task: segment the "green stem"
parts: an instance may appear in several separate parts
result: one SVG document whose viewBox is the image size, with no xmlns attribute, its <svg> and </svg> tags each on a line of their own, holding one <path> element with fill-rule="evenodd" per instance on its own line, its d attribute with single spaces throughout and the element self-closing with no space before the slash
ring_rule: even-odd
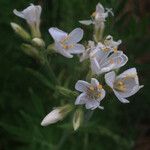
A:
<svg viewBox="0 0 150 150">
<path fill-rule="evenodd" d="M 52 78 L 55 82 L 56 84 L 60 85 L 59 81 L 58 81 L 56 76 L 53 70 L 52 69 L 52 68 L 46 56 L 45 61 L 44 67 L 46 71 L 47 71 L 50 78 L 52 77 Z"/>
</svg>

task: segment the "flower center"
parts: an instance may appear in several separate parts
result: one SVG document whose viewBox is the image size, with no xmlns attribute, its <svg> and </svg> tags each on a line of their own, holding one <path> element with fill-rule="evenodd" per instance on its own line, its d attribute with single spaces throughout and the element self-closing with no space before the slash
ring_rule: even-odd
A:
<svg viewBox="0 0 150 150">
<path fill-rule="evenodd" d="M 69 38 L 69 36 L 67 36 L 60 41 L 62 47 L 67 50 L 68 49 L 69 49 L 74 47 L 73 43 L 72 45 L 68 45 L 66 42 Z"/>
<path fill-rule="evenodd" d="M 121 92 L 125 92 L 126 88 L 125 83 L 124 82 L 119 80 L 120 81 L 116 81 L 114 84 L 114 89 L 116 89 L 116 90 Z"/>
<path fill-rule="evenodd" d="M 66 49 L 66 50 L 74 47 L 74 45 L 61 44 L 64 49 Z"/>
<path fill-rule="evenodd" d="M 100 91 L 97 91 L 102 89 L 102 85 L 100 84 L 96 87 L 95 87 L 91 85 L 89 88 L 88 94 L 91 98 L 92 96 L 92 100 L 93 98 L 96 99 L 97 99 L 101 97 L 102 95 Z"/>
<path fill-rule="evenodd" d="M 102 48 L 103 51 L 108 51 L 110 49 L 107 47 Z"/>
<path fill-rule="evenodd" d="M 119 50 L 115 47 L 113 50 L 114 50 L 114 54 L 115 53 Z"/>
</svg>

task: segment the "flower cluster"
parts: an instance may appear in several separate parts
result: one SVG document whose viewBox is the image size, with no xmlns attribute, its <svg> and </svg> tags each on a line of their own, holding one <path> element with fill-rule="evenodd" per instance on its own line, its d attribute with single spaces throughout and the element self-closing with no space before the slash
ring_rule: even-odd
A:
<svg viewBox="0 0 150 150">
<path fill-rule="evenodd" d="M 81 24 L 94 26 L 94 36 L 93 40 L 88 40 L 87 45 L 78 43 L 83 39 L 84 32 L 81 28 L 77 28 L 69 33 L 63 31 L 55 27 L 52 27 L 48 30 L 54 41 L 54 43 L 49 45 L 46 47 L 45 43 L 41 37 L 40 28 L 40 17 L 42 9 L 41 6 L 36 6 L 32 4 L 24 10 L 20 12 L 14 9 L 14 14 L 24 19 L 25 19 L 31 30 L 31 35 L 26 31 L 22 27 L 15 23 L 11 23 L 12 27 L 17 34 L 30 43 L 23 44 L 24 52 L 34 58 L 39 59 L 41 63 L 43 63 L 45 54 L 39 53 L 38 49 L 43 49 L 47 52 L 53 51 L 62 55 L 67 58 L 72 58 L 75 53 L 78 56 L 81 63 L 88 61 L 90 65 L 89 68 L 88 74 L 90 74 L 88 79 L 84 80 L 78 80 L 75 85 L 75 89 L 82 93 L 77 95 L 74 105 L 70 104 L 67 104 L 63 106 L 57 107 L 46 116 L 40 125 L 44 126 L 55 123 L 58 121 L 63 119 L 67 114 L 75 109 L 73 120 L 73 126 L 75 131 L 79 127 L 83 119 L 83 108 L 76 106 L 77 105 L 85 105 L 86 109 L 93 110 L 97 108 L 104 109 L 101 105 L 101 101 L 105 98 L 106 93 L 106 86 L 108 86 L 118 99 L 121 103 L 130 103 L 126 98 L 130 97 L 143 87 L 139 85 L 139 80 L 137 74 L 136 68 L 131 68 L 118 75 L 115 73 L 128 62 L 128 57 L 119 49 L 119 45 L 123 42 L 121 40 L 115 41 L 111 35 L 103 36 L 104 31 L 105 27 L 105 21 L 109 14 L 114 15 L 112 9 L 104 8 L 99 2 L 96 7 L 96 11 L 91 15 L 91 20 L 85 20 L 79 21 Z M 104 84 L 103 80 L 99 80 L 99 76 L 105 80 Z M 65 92 L 70 92 L 69 90 L 65 89 Z"/>
</svg>

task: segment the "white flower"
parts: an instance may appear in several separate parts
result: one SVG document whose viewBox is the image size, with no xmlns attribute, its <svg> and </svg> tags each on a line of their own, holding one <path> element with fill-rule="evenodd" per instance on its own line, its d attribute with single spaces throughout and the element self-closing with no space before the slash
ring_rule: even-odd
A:
<svg viewBox="0 0 150 150">
<path fill-rule="evenodd" d="M 41 124 L 42 126 L 46 126 L 50 124 L 53 124 L 57 122 L 62 120 L 72 109 L 72 106 L 68 104 L 67 105 L 60 107 L 56 108 L 53 110 L 47 115 L 46 116 L 42 121 Z"/>
<path fill-rule="evenodd" d="M 119 50 L 118 49 L 118 46 L 123 42 L 121 40 L 115 41 L 114 41 L 112 36 L 110 35 L 108 35 L 104 41 L 104 44 L 106 48 L 109 48 L 115 51 Z"/>
<path fill-rule="evenodd" d="M 81 94 L 77 97 L 77 98 L 75 102 L 75 105 L 80 105 L 85 104 L 86 108 L 86 109 L 90 109 L 93 110 L 97 108 L 103 109 L 104 108 L 100 106 L 101 99 L 102 100 L 105 96 L 105 90 L 103 89 L 101 84 L 99 84 L 98 80 L 94 78 L 92 78 L 91 81 L 91 83 L 85 82 L 87 81 L 80 80 L 76 83 L 75 88 L 77 90 L 83 93 Z"/>
<path fill-rule="evenodd" d="M 88 45 L 87 48 L 82 54 L 80 58 L 80 62 L 81 62 L 89 58 L 90 57 L 90 53 L 96 48 L 94 41 L 88 41 Z"/>
<path fill-rule="evenodd" d="M 121 74 L 118 76 L 117 77 L 114 71 L 110 72 L 105 75 L 105 80 L 108 86 L 110 86 L 114 92 L 116 96 L 119 100 L 120 101 L 123 103 L 129 103 L 129 101 L 125 98 L 127 98 L 133 95 L 137 92 L 144 86 L 142 85 L 141 87 L 139 84 L 139 80 L 137 74 L 137 72 L 135 68 L 130 68 L 132 69 L 129 69 L 125 71 Z"/>
<path fill-rule="evenodd" d="M 96 28 L 98 28 L 102 26 L 103 26 L 104 23 L 106 18 L 108 17 L 108 13 L 111 13 L 113 16 L 113 13 L 111 9 L 106 8 L 106 12 L 103 6 L 99 3 L 96 5 L 96 10 L 92 15 L 92 19 L 90 20 L 85 20 L 79 21 L 80 23 L 86 25 L 95 24 Z"/>
<path fill-rule="evenodd" d="M 83 45 L 82 44 L 78 44 L 78 43 L 83 37 L 83 30 L 81 28 L 77 28 L 75 29 L 70 33 L 69 34 L 63 31 L 58 29 L 58 28 L 53 27 L 49 29 L 49 32 L 53 38 L 55 42 L 55 50 L 59 53 L 68 58 L 72 58 L 74 56 L 71 54 L 78 54 L 83 53 L 85 49 Z"/>
<path fill-rule="evenodd" d="M 31 5 L 22 11 L 17 11 L 16 9 L 13 11 L 16 16 L 17 14 L 17 16 L 22 18 L 25 19 L 31 28 L 32 32 L 39 32 L 40 20 L 41 13 L 42 9 L 40 5 L 35 5 L 31 4 Z M 35 33 L 38 34 L 40 33 Z"/>
<path fill-rule="evenodd" d="M 86 49 L 82 54 L 80 58 L 80 62 L 84 61 L 86 59 L 90 58 L 90 55 L 92 55 L 92 52 L 96 51 L 100 49 L 101 49 L 108 52 L 108 51 L 111 52 L 117 52 L 118 48 L 118 47 L 121 43 L 122 42 L 121 40 L 115 41 L 114 41 L 112 36 L 110 35 L 109 35 L 105 38 L 104 43 L 104 44 L 100 42 L 99 41 L 97 45 L 95 45 L 94 41 L 88 41 L 88 44 Z"/>
<path fill-rule="evenodd" d="M 123 66 L 127 63 L 128 59 L 128 57 L 121 51 L 112 52 L 112 49 L 103 49 L 99 47 L 99 48 L 96 49 L 91 53 L 90 54 L 91 67 L 93 74 L 98 74 L 98 75 L 103 73 L 108 72 L 112 70 L 117 69 Z"/>
</svg>

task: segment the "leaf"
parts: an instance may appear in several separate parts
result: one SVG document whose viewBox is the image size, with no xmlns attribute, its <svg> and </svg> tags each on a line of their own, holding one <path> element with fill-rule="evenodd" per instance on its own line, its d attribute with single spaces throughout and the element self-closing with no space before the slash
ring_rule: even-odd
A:
<svg viewBox="0 0 150 150">
<path fill-rule="evenodd" d="M 38 81 L 40 81 L 46 86 L 51 89 L 54 89 L 55 88 L 54 85 L 52 85 L 48 79 L 42 74 L 32 69 L 28 68 L 26 70 L 38 79 L 40 80 Z"/>
<path fill-rule="evenodd" d="M 39 114 L 39 115 L 44 114 L 45 110 L 44 112 L 44 108 L 42 103 L 42 99 L 41 99 L 35 94 L 31 88 L 30 87 L 29 91 L 31 95 L 31 99 L 35 109 L 35 112 Z"/>
</svg>

